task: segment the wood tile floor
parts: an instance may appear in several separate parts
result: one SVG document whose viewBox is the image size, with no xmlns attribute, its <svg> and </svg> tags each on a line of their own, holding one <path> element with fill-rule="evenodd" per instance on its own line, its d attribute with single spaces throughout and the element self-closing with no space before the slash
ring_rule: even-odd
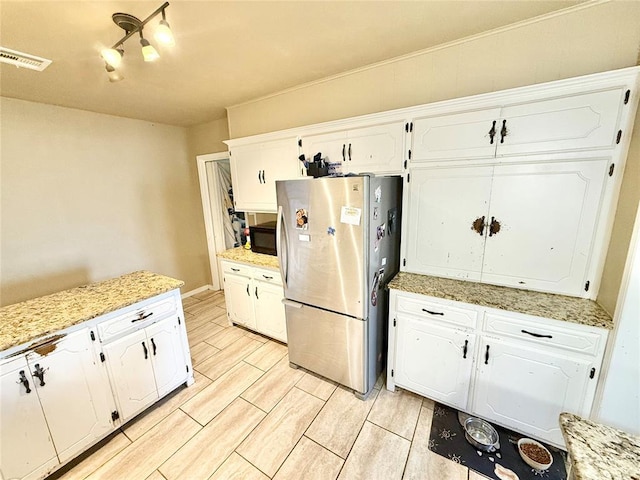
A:
<svg viewBox="0 0 640 480">
<path fill-rule="evenodd" d="M 232 479 L 376 480 L 414 479 L 427 480 L 485 480 L 483 476 L 429 451 L 427 447 L 433 409 L 431 401 L 405 391 L 390 392 L 385 389 L 382 376 L 367 401 L 358 400 L 351 392 L 301 369 L 289 368 L 287 346 L 227 323 L 223 292 L 207 291 L 184 300 L 184 310 L 196 381 L 193 386 L 180 388 L 125 425 L 98 445 L 53 475 L 49 479 L 167 480 Z"/>
</svg>

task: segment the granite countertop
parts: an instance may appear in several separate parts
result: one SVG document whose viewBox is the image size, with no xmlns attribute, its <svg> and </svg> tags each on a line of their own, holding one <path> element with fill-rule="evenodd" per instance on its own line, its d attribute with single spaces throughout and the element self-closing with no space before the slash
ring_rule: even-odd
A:
<svg viewBox="0 0 640 480">
<path fill-rule="evenodd" d="M 256 266 L 279 269 L 278 257 L 264 254 L 255 253 L 242 247 L 236 247 L 217 254 L 218 257 L 227 260 L 250 264 Z"/>
<path fill-rule="evenodd" d="M 183 286 L 185 282 L 146 271 L 138 271 L 113 279 L 74 288 L 0 308 L 0 351 L 29 342 L 51 333 L 56 332 L 99 316 Z"/>
<path fill-rule="evenodd" d="M 608 329 L 613 329 L 613 321 L 609 314 L 595 302 L 591 300 L 559 295 L 458 280 L 400 272 L 388 283 L 388 288 L 392 289 L 499 309 L 552 319 Z"/>
<path fill-rule="evenodd" d="M 640 480 L 640 437 L 629 434 L 617 429 L 591 421 L 569 413 L 560 413 L 560 425 L 571 461 L 573 478 L 577 480 Z"/>
</svg>

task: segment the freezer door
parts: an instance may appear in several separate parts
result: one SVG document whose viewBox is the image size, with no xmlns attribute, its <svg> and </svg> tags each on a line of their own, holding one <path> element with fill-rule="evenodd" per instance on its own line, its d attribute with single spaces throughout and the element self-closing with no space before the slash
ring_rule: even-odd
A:
<svg viewBox="0 0 640 480">
<path fill-rule="evenodd" d="M 367 302 L 365 296 L 365 270 L 368 260 L 365 238 L 369 222 L 365 199 L 368 199 L 369 177 L 340 177 L 336 178 L 305 179 L 276 182 L 278 205 L 278 253 L 286 298 L 295 301 L 359 318 L 367 318 Z"/>
<path fill-rule="evenodd" d="M 365 344 L 367 322 L 361 320 L 292 302 L 285 301 L 289 359 L 291 363 L 302 367 L 348 387 L 362 394 L 368 392 L 371 386 L 367 380 L 365 370 L 366 349 Z"/>
</svg>

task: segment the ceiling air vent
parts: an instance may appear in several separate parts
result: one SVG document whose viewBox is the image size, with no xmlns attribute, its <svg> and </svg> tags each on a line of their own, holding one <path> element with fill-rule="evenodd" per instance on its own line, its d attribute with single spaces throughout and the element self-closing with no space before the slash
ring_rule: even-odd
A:
<svg viewBox="0 0 640 480">
<path fill-rule="evenodd" d="M 0 47 L 0 62 L 8 63 L 14 65 L 39 71 L 42 71 L 49 66 L 53 61 L 32 55 L 12 50 L 4 47 Z"/>
</svg>

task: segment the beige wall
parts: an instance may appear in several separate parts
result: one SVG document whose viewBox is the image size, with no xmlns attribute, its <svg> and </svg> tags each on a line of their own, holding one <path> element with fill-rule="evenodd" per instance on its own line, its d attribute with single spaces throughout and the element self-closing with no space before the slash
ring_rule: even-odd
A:
<svg viewBox="0 0 640 480">
<path fill-rule="evenodd" d="M 516 25 L 447 45 L 300 87 L 252 102 L 228 108 L 230 135 L 234 138 L 303 125 L 493 91 L 632 66 L 637 63 L 640 40 L 640 1 L 592 4 Z M 636 127 L 623 183 L 619 205 L 598 301 L 610 312 L 614 310 L 639 195 L 638 178 L 640 167 L 640 119 Z"/>
<path fill-rule="evenodd" d="M 187 129 L 1 97 L 0 256 L 1 304 L 4 305 L 141 269 L 149 270 L 184 280 L 183 293 L 209 283 L 208 261 L 197 177 L 193 174 L 196 159 L 188 156 Z"/>
<path fill-rule="evenodd" d="M 228 148 L 222 141 L 229 139 L 229 134 L 227 117 L 203 124 L 191 126 L 187 130 L 187 136 L 188 140 L 190 157 L 194 160 L 197 155 L 222 152 L 226 152 Z"/>
</svg>

